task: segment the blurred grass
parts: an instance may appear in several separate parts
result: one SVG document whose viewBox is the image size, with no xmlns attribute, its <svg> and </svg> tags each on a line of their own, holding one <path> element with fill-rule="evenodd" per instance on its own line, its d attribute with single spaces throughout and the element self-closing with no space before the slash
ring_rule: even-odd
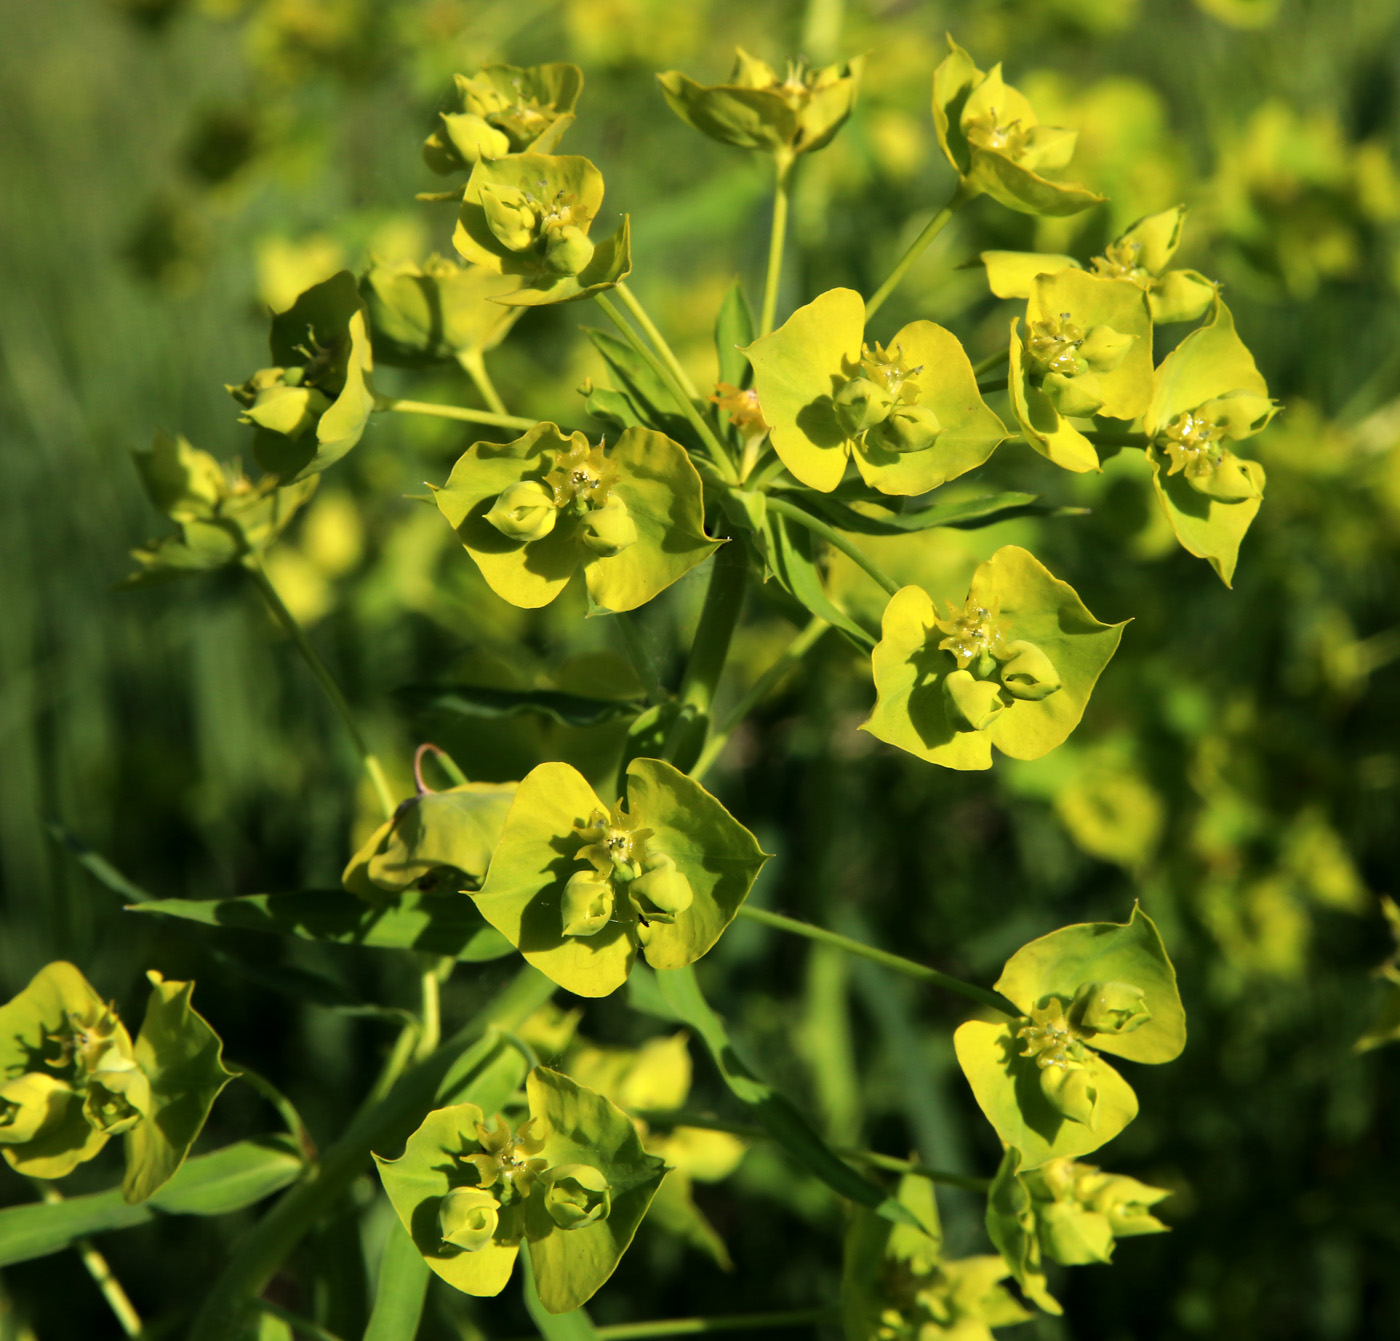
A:
<svg viewBox="0 0 1400 1341">
<path fill-rule="evenodd" d="M 799 181 L 785 305 L 841 282 L 869 291 L 952 185 L 928 123 L 928 81 L 943 27 L 1083 132 L 1081 175 L 1114 195 L 1106 215 L 1041 226 L 981 202 L 947 232 L 888 308 L 890 324 L 928 314 L 964 333 L 975 358 L 1002 339 L 1007 313 L 960 264 L 982 247 L 1039 245 L 1086 255 L 1135 216 L 1186 199 L 1195 207 L 1181 259 L 1223 279 L 1244 335 L 1288 411 L 1258 446 L 1271 483 L 1232 593 L 1163 538 L 1139 471 L 1123 454 L 1098 479 L 1073 481 L 1011 446 L 969 485 L 1028 488 L 1094 508 L 1088 519 L 936 534 L 904 545 L 889 566 L 953 595 L 977 559 L 1008 539 L 1028 543 L 1104 617 L 1136 619 L 1079 735 L 1044 763 L 956 777 L 895 757 L 853 731 L 870 702 L 866 671 L 831 645 L 739 735 L 714 779 L 726 802 L 780 854 L 755 897 L 988 981 L 1017 944 L 1065 920 L 1123 916 L 1133 895 L 1147 899 L 1180 965 L 1194 1039 L 1182 1063 L 1134 1077 L 1144 1115 L 1103 1157 L 1115 1168 L 1182 1189 L 1165 1208 L 1178 1233 L 1121 1249 L 1116 1266 L 1067 1275 L 1068 1321 L 1040 1320 L 1020 1333 L 1040 1337 L 1374 1338 L 1400 1334 L 1397 1054 L 1349 1055 L 1371 1007 L 1367 971 L 1389 951 L 1369 890 L 1393 889 L 1400 856 L 1396 649 L 1400 489 L 1396 3 L 1283 1 L 1269 26 L 1239 30 L 1186 3 L 847 4 L 841 52 L 872 51 L 862 108 Z M 735 41 L 774 59 L 803 42 L 803 6 L 648 0 L 188 3 L 153 27 L 100 0 L 0 1 L 0 688 L 0 985 L 12 992 L 50 958 L 74 958 L 102 992 L 130 1004 L 146 967 L 199 978 L 199 1002 L 241 1059 L 286 1087 L 322 1139 L 337 1130 L 388 1042 L 388 1029 L 298 1000 L 294 970 L 323 972 L 358 997 L 410 1004 L 412 970 L 382 957 L 233 936 L 218 942 L 135 918 L 52 842 L 50 818 L 151 892 L 187 898 L 332 883 L 372 809 L 335 721 L 251 594 L 232 576 L 115 595 L 129 548 L 158 529 L 125 455 L 160 425 L 226 457 L 247 449 L 222 388 L 264 361 L 257 256 L 310 238 L 355 266 L 370 247 L 446 248 L 447 213 L 410 200 L 434 182 L 416 152 L 450 72 L 489 60 L 579 59 L 589 82 L 567 147 L 600 163 L 612 208 L 633 213 L 638 289 L 703 381 L 714 305 L 736 269 L 755 286 L 766 242 L 766 176 L 760 165 L 689 134 L 662 109 L 652 74 L 675 63 L 704 79 L 724 73 Z M 535 616 L 496 603 L 429 510 L 400 496 L 438 478 L 469 439 L 450 425 L 382 423 L 333 474 L 282 556 L 280 576 L 405 789 L 410 745 L 428 731 L 480 776 L 515 777 L 544 756 L 605 770 L 615 734 L 409 721 L 391 698 L 398 685 L 461 673 L 501 682 L 550 674 L 569 656 L 618 648 L 572 597 Z M 988 1170 L 997 1155 L 951 1061 L 949 1005 L 744 926 L 706 964 L 707 988 L 772 1075 L 846 1137 L 955 1169 Z M 594 1309 L 600 1320 L 812 1304 L 838 1271 L 838 1208 L 773 1155 L 754 1152 L 733 1181 L 700 1194 L 740 1267 L 734 1280 L 646 1232 Z M 599 322 L 586 307 L 532 314 L 491 363 L 514 413 L 576 415 L 575 384 L 600 372 L 574 328 Z M 239 1225 L 157 1225 L 104 1244 L 140 1306 L 179 1319 Z M 109 1323 L 76 1263 L 58 1257 L 9 1273 L 8 1288 L 43 1337 L 103 1335 Z M 666 663 L 694 619 L 701 577 L 642 612 L 643 632 Z M 489 1314 L 435 1289 L 424 1336 L 456 1335 L 468 1318 L 507 1335 L 528 1325 L 514 1303 Z M 756 674 L 782 640 L 782 618 L 758 598 L 735 650 L 738 681 Z M 330 1236 L 308 1246 L 278 1297 L 311 1313 L 317 1295 L 298 1286 L 354 1252 Z M 256 1132 L 274 1118 L 236 1086 L 216 1108 L 209 1145 Z M 980 1207 L 948 1198 L 950 1241 L 975 1252 Z M 586 1024 L 621 1041 L 646 1026 L 600 1002 Z M 449 986 L 449 1012 L 495 981 L 490 966 Z M 447 375 L 401 380 L 426 394 L 468 394 Z M 871 598 L 838 563 L 832 579 L 855 600 Z M 7 1171 L 0 1196 L 29 1195 Z"/>
</svg>

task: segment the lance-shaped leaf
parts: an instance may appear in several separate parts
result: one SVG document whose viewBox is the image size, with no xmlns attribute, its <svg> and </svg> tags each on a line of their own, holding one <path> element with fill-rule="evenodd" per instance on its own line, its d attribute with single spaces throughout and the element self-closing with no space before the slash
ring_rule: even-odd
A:
<svg viewBox="0 0 1400 1341">
<path fill-rule="evenodd" d="M 1182 205 L 1139 220 L 1108 244 L 1103 255 L 1090 258 L 1091 273 L 1102 277 L 1129 280 L 1145 291 L 1153 323 L 1161 324 L 1196 320 L 1206 312 L 1217 294 L 1217 286 L 1194 270 L 1169 270 L 1165 269 L 1178 246 L 1187 208 Z M 994 250 L 982 252 L 979 258 L 985 267 L 990 289 L 997 297 L 1029 299 L 1037 276 L 1084 268 L 1076 258 L 1060 254 L 1026 253 Z"/>
<path fill-rule="evenodd" d="M 1045 215 L 1072 215 L 1104 200 L 1082 186 L 1052 181 L 1041 173 L 1065 168 L 1073 154 L 1078 132 L 1040 125 L 1031 104 L 1019 91 L 1003 82 L 1000 63 L 989 72 L 978 70 L 968 53 L 947 37 L 950 53 L 936 69 L 933 84 L 933 110 L 937 139 L 948 160 L 959 173 L 967 190 L 986 193 L 1015 211 Z"/>
<path fill-rule="evenodd" d="M 1206 559 L 1228 587 L 1231 583 L 1241 541 L 1260 507 L 1265 481 L 1264 469 L 1258 462 L 1237 457 L 1227 444 L 1252 436 L 1266 426 L 1277 410 L 1250 353 L 1237 334 L 1228 308 L 1218 298 L 1211 321 L 1184 338 L 1157 369 L 1143 426 L 1152 442 L 1148 452 L 1157 497 L 1180 543 L 1189 553 Z"/>
<path fill-rule="evenodd" d="M 941 617 L 929 595 L 918 587 L 905 587 L 891 598 L 884 614 L 881 639 L 871 658 L 878 701 L 862 729 L 925 760 L 958 769 L 990 768 L 992 745 L 1014 758 L 1036 759 L 1062 743 L 1079 723 L 1097 678 L 1118 646 L 1123 624 L 1105 625 L 1093 617 L 1070 586 L 1052 575 L 1026 550 L 1007 545 L 975 571 L 964 611 Z"/>
<path fill-rule="evenodd" d="M 954 335 L 929 321 L 915 321 L 901 328 L 887 345 L 871 349 L 864 342 L 865 304 L 855 291 L 839 288 L 828 291 L 794 313 L 782 327 L 745 348 L 754 372 L 754 388 L 776 452 L 797 480 L 822 492 L 832 492 L 844 477 L 847 459 L 853 457 L 864 481 L 884 494 L 909 496 L 924 493 L 982 464 L 1008 433 L 998 417 L 981 400 L 970 361 Z"/>
<path fill-rule="evenodd" d="M 382 363 L 416 366 L 457 359 L 464 354 L 478 354 L 497 346 L 523 312 L 494 300 L 514 290 L 515 279 L 482 267 L 467 265 L 434 254 L 423 263 L 373 261 L 360 281 L 360 292 L 367 307 L 375 357 Z"/>
<path fill-rule="evenodd" d="M 126 1133 L 126 1172 L 122 1187 L 124 1199 L 134 1204 L 148 1198 L 177 1172 L 202 1128 L 217 1095 L 235 1075 L 221 1064 L 221 1039 L 190 1004 L 193 982 L 167 982 L 154 970 L 147 975 L 152 987 L 145 1018 L 135 1043 L 135 1060 L 149 1079 L 152 1103 L 149 1114 Z"/>
<path fill-rule="evenodd" d="M 454 74 L 454 89 L 447 106 L 439 115 L 441 124 L 425 141 L 422 154 L 429 168 L 442 176 L 471 167 L 483 157 L 491 158 L 531 150 L 541 154 L 551 153 L 574 120 L 573 113 L 583 86 L 583 74 L 577 66 L 565 63 L 550 63 L 529 67 L 487 64 L 474 76 Z"/>
<path fill-rule="evenodd" d="M 802 61 L 790 63 L 783 79 L 765 62 L 736 47 L 736 62 L 728 83 L 705 87 L 676 70 L 657 75 L 667 102 L 683 121 L 711 138 L 736 147 L 770 152 L 781 161 L 790 161 L 796 154 L 817 150 L 828 144 L 849 116 L 857 95 L 864 58 L 809 70 Z"/>
<path fill-rule="evenodd" d="M 635 758 L 627 768 L 627 810 L 607 806 L 574 768 L 562 763 L 541 764 L 522 781 L 482 888 L 472 896 L 483 916 L 547 976 L 567 989 L 583 996 L 607 996 L 624 982 L 640 949 L 652 966 L 670 968 L 693 962 L 709 950 L 736 913 L 766 858 L 751 834 L 699 785 L 666 762 Z M 575 900 L 581 887 L 601 906 L 595 920 L 578 922 Z M 618 856 L 614 864 L 592 854 L 597 843 Z"/>
<path fill-rule="evenodd" d="M 994 988 L 1027 1014 L 1053 996 L 1061 999 L 1085 1041 L 1094 1049 L 1146 1064 L 1174 1061 L 1186 1044 L 1185 1015 L 1173 968 L 1156 926 L 1136 904 L 1127 923 L 1084 923 L 1062 928 L 1025 945 L 1009 959 Z M 1131 1027 L 1121 1031 L 1123 1010 L 1104 1005 L 1105 992 L 1080 995 L 1086 984 L 1131 985 L 1138 1000 L 1128 1021 Z M 1069 1007 L 1078 1000 L 1077 1013 Z"/>
<path fill-rule="evenodd" d="M 178 524 L 178 532 L 131 552 L 141 568 L 123 581 L 124 586 L 146 585 L 185 574 L 209 571 L 264 552 L 315 490 L 316 478 L 283 488 L 276 477 L 269 474 L 254 484 L 234 464 L 225 466 L 208 453 L 192 446 L 182 435 L 172 439 L 157 430 L 151 449 L 132 454 L 154 506 Z"/>
<path fill-rule="evenodd" d="M 517 286 L 496 300 L 513 305 L 538 305 L 582 299 L 614 285 L 630 272 L 630 236 L 627 216 L 613 236 L 596 244 L 588 234 L 601 209 L 604 191 L 602 175 L 589 160 L 581 156 L 523 153 L 478 161 L 467 183 L 454 237 L 454 246 L 466 261 L 496 273 L 516 277 Z"/>
<path fill-rule="evenodd" d="M 119 1188 L 67 1198 L 60 1202 L 36 1202 L 0 1208 L 0 1267 L 63 1251 L 85 1236 L 148 1224 L 163 1214 L 221 1216 L 250 1206 L 297 1180 L 307 1166 L 294 1141 L 283 1135 L 246 1140 L 186 1161 L 172 1180 L 141 1205 L 128 1204 Z"/>
<path fill-rule="evenodd" d="M 551 1313 L 564 1313 L 585 1303 L 607 1280 L 630 1243 L 667 1170 L 664 1161 L 647 1153 L 630 1118 L 608 1099 L 549 1069 L 534 1068 L 526 1083 L 531 1115 L 539 1122 L 544 1140 L 542 1155 L 552 1170 L 580 1167 L 596 1170 L 606 1185 L 609 1207 L 605 1215 L 565 1230 L 550 1215 L 527 1215 L 528 1250 L 542 1304 Z"/>
<path fill-rule="evenodd" d="M 46 1179 L 61 1178 L 100 1152 L 109 1134 L 91 1123 L 85 1114 L 80 1075 L 74 1061 L 74 1026 L 104 1018 L 108 1008 L 73 964 L 58 960 L 39 971 L 22 992 L 0 1008 L 0 1154 L 22 1175 Z M 129 1058 L 131 1043 L 124 1027 L 112 1017 L 112 1036 L 118 1052 Z"/>
<path fill-rule="evenodd" d="M 365 308 L 352 273 L 341 271 L 302 293 L 290 309 L 273 316 L 270 343 L 274 366 L 257 371 L 243 386 L 227 388 L 244 409 L 242 421 L 256 426 L 253 453 L 261 465 L 287 483 L 318 474 L 345 455 L 359 440 L 376 405 L 371 381 L 372 352 Z"/>
<path fill-rule="evenodd" d="M 385 904 L 411 885 L 419 885 L 432 874 L 441 872 L 441 883 L 457 890 L 479 888 L 515 793 L 515 784 L 467 783 L 441 791 L 424 793 L 400 804 L 392 818 L 375 830 L 348 864 L 341 878 L 347 889 L 373 904 Z"/>
<path fill-rule="evenodd" d="M 629 610 L 647 602 L 718 548 L 704 533 L 701 479 L 683 449 L 662 434 L 639 428 L 625 430 L 610 453 L 590 448 L 580 432 L 566 438 L 553 423 L 543 423 L 506 445 L 478 441 L 458 460 L 444 488 L 434 490 L 436 502 L 493 590 L 510 603 L 530 609 L 550 603 L 581 567 L 592 602 L 609 610 Z M 621 521 L 631 528 L 610 540 L 596 529 L 600 516 Z M 534 511 L 528 516 L 511 507 L 520 494 Z"/>
</svg>

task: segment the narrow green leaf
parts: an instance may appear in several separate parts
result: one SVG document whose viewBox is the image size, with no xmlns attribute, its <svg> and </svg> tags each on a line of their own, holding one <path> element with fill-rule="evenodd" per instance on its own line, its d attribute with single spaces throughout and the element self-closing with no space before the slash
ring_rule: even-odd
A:
<svg viewBox="0 0 1400 1341">
<path fill-rule="evenodd" d="M 741 280 L 736 278 L 722 301 L 717 315 L 714 334 L 718 366 L 719 380 L 742 390 L 747 384 L 751 374 L 751 368 L 741 349 L 752 343 L 755 337 L 754 320 Z"/>
<path fill-rule="evenodd" d="M 436 686 L 430 685 L 410 685 L 398 690 L 396 695 L 411 708 L 471 717 L 496 718 L 538 713 L 567 726 L 588 727 L 639 714 L 646 704 L 640 699 L 617 699 L 595 698 L 556 690 L 538 689 L 519 690 L 467 685 Z"/>
<path fill-rule="evenodd" d="M 728 1088 L 787 1151 L 789 1155 L 843 1197 L 868 1208 L 892 1222 L 924 1228 L 907 1208 L 836 1156 L 794 1103 L 757 1077 L 740 1058 L 722 1022 L 702 995 L 692 966 L 655 973 L 655 985 L 668 1013 L 688 1026 L 702 1039 Z M 637 1005 L 642 994 L 630 998 Z"/>
<path fill-rule="evenodd" d="M 584 327 L 583 332 L 592 342 L 634 406 L 644 416 L 645 426 L 664 433 L 689 448 L 699 445 L 689 421 L 675 412 L 673 398 L 667 386 L 628 344 L 619 337 L 597 329 Z"/>
<path fill-rule="evenodd" d="M 304 1167 L 294 1142 L 287 1136 L 270 1136 L 237 1143 L 186 1161 L 173 1178 L 144 1204 L 127 1204 L 119 1187 L 58 1202 L 27 1204 L 0 1209 L 0 1267 L 66 1250 L 79 1237 L 150 1223 L 159 1213 L 212 1216 L 227 1214 L 253 1204 L 295 1181 Z"/>
<path fill-rule="evenodd" d="M 829 495 L 785 491 L 786 498 L 843 530 L 858 534 L 888 536 L 940 527 L 975 529 L 1024 516 L 1049 514 L 1058 511 L 1054 505 L 1039 504 L 1037 494 L 1011 492 L 958 502 L 950 502 L 907 511 L 889 510 L 887 506 L 875 514 L 860 511 Z"/>
<path fill-rule="evenodd" d="M 386 1242 L 380 1264 L 373 1309 L 362 1341 L 405 1341 L 417 1335 L 431 1273 L 427 1264 L 401 1223 L 396 1218 Z"/>
<path fill-rule="evenodd" d="M 396 949 L 410 948 L 474 963 L 499 958 L 513 952 L 508 942 L 485 923 L 469 897 L 453 892 L 405 891 L 395 906 L 378 909 L 368 907 L 342 889 L 249 895 L 219 900 L 153 900 L 132 906 L 129 911 L 152 913 L 210 925 L 263 931 L 311 940 Z"/>
<path fill-rule="evenodd" d="M 810 532 L 769 511 L 765 517 L 764 526 L 769 566 L 780 585 L 795 597 L 809 612 L 825 620 L 842 633 L 864 653 L 868 654 L 875 646 L 875 639 L 832 601 L 827 594 L 814 558 L 814 542 Z"/>
</svg>

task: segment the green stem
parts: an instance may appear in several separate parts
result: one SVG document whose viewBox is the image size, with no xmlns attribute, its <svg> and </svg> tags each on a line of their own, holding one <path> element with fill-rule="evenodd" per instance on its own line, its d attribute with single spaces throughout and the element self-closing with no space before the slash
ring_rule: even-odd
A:
<svg viewBox="0 0 1400 1341">
<path fill-rule="evenodd" d="M 442 960 L 441 956 L 425 955 L 420 977 L 421 1027 L 418 1039 L 411 1058 L 416 1062 L 426 1059 L 438 1046 L 441 1040 L 440 989 L 442 978 Z"/>
<path fill-rule="evenodd" d="M 73 1245 L 89 1274 L 103 1296 L 126 1336 L 135 1338 L 142 1334 L 143 1323 L 127 1294 L 102 1254 L 89 1238 L 83 1237 L 74 1241 Z M 64 1200 L 62 1194 L 48 1182 L 36 1180 L 37 1189 L 45 1203 L 58 1203 Z"/>
<path fill-rule="evenodd" d="M 507 416 L 506 407 L 498 393 L 487 371 L 482 352 L 478 349 L 471 349 L 458 352 L 458 363 L 467 372 L 478 392 L 485 402 L 489 411 L 502 416 Z"/>
<path fill-rule="evenodd" d="M 1004 997 L 997 993 L 910 960 L 814 925 L 745 904 L 738 909 L 739 916 L 825 944 L 833 946 L 919 980 L 932 983 L 959 994 L 968 1000 L 1018 1019 L 1023 1013 Z"/>
<path fill-rule="evenodd" d="M 619 282 L 615 287 L 617 293 L 668 368 L 677 384 L 693 402 L 703 399 L 667 341 L 653 322 L 635 295 L 625 283 Z"/>
<path fill-rule="evenodd" d="M 766 498 L 767 508 L 795 521 L 846 555 L 874 581 L 892 596 L 901 589 L 901 585 L 882 570 L 843 534 L 803 509 L 771 493 Z"/>
<path fill-rule="evenodd" d="M 1009 361 L 1009 347 L 1003 347 L 973 365 L 974 376 L 979 378 L 1000 368 Z"/>
<path fill-rule="evenodd" d="M 978 381 L 977 388 L 979 394 L 986 394 L 1008 390 L 1009 378 L 1004 377 L 985 382 Z"/>
<path fill-rule="evenodd" d="M 727 450 L 700 414 L 695 403 L 656 355 L 648 348 L 605 293 L 594 294 L 594 299 L 633 349 L 666 386 L 674 402 L 688 420 L 705 446 L 722 478 L 729 483 L 736 482 L 735 468 Z"/>
<path fill-rule="evenodd" d="M 463 407 L 384 396 L 377 396 L 375 410 L 439 417 L 496 427 L 515 429 L 527 431 L 535 427 L 539 421 L 498 412 L 477 410 Z"/>
<path fill-rule="evenodd" d="M 722 752 L 733 732 L 773 689 L 802 659 L 830 627 L 822 618 L 814 617 L 795 637 L 780 656 L 746 693 L 707 742 L 699 758 L 690 771 L 690 776 L 699 782 Z"/>
<path fill-rule="evenodd" d="M 984 1192 L 990 1180 L 961 1175 L 925 1166 L 919 1162 L 852 1147 L 832 1146 L 833 1154 L 890 1172 L 918 1174 L 936 1183 Z M 642 1110 L 635 1110 L 634 1115 L 651 1126 L 669 1129 L 684 1127 L 721 1132 L 752 1140 L 775 1139 L 770 1131 L 760 1126 L 729 1122 L 676 1110 Z"/>
<path fill-rule="evenodd" d="M 687 771 L 698 759 L 708 732 L 710 715 L 718 683 L 727 658 L 731 638 L 742 608 L 747 582 L 747 559 L 741 543 L 730 539 L 716 553 L 705 599 L 678 695 L 679 713 L 666 741 L 666 756 L 682 771 Z M 722 522 L 717 529 L 722 533 L 725 528 Z"/>
<path fill-rule="evenodd" d="M 628 657 L 644 686 L 648 705 L 654 705 L 665 698 L 666 693 L 655 664 L 641 636 L 637 621 L 631 613 L 623 611 L 613 615 L 614 624 L 620 632 Z"/>
<path fill-rule="evenodd" d="M 297 1144 L 304 1160 L 310 1163 L 316 1159 L 317 1149 L 309 1131 L 296 1108 L 282 1092 L 261 1074 L 242 1064 L 225 1058 L 225 1066 L 245 1082 L 277 1111 L 292 1138 Z"/>
<path fill-rule="evenodd" d="M 832 1307 L 710 1317 L 681 1318 L 597 1326 L 591 1328 L 591 1335 L 599 1341 L 644 1341 L 648 1338 L 659 1338 L 701 1335 L 733 1331 L 773 1329 L 834 1323 L 840 1320 L 840 1310 Z M 536 1336 L 517 1341 L 539 1341 Z"/>
<path fill-rule="evenodd" d="M 746 487 L 752 490 L 761 491 L 783 474 L 786 468 L 784 463 L 776 453 L 773 453 L 746 478 Z"/>
<path fill-rule="evenodd" d="M 928 223 L 866 304 L 866 317 L 867 323 L 889 297 L 912 265 L 949 222 L 955 213 L 976 194 L 961 181 L 948 202 Z"/>
<path fill-rule="evenodd" d="M 371 1151 L 402 1136 L 432 1103 L 439 1086 L 464 1050 L 493 1028 L 514 1028 L 551 996 L 555 986 L 535 969 L 526 967 L 466 1025 L 429 1057 L 408 1071 L 388 1094 L 362 1107 L 339 1139 L 325 1153 L 318 1166 L 286 1192 L 254 1228 L 240 1240 L 207 1294 L 191 1331 L 191 1341 L 236 1341 L 245 1334 L 244 1323 L 258 1296 L 312 1225 L 332 1208 L 369 1163 Z"/>
<path fill-rule="evenodd" d="M 1150 445 L 1151 441 L 1147 434 L 1113 430 L 1099 431 L 1087 431 L 1082 435 L 1091 443 L 1102 446 L 1133 447 L 1145 449 Z"/>
<path fill-rule="evenodd" d="M 378 758 L 370 749 L 340 688 L 294 616 L 284 603 L 256 558 L 249 557 L 244 566 L 274 617 L 290 638 L 342 721 L 380 802 L 386 819 L 392 818 L 397 806 Z"/>
<path fill-rule="evenodd" d="M 761 309 L 759 336 L 766 336 L 773 330 L 780 284 L 789 202 L 789 182 L 795 158 L 788 156 L 775 156 L 776 180 L 766 277 Z"/>
</svg>

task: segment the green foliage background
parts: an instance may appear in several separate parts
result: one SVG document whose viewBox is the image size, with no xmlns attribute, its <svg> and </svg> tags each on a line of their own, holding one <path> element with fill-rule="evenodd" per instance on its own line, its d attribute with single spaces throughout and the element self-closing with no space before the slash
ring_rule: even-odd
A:
<svg viewBox="0 0 1400 1341">
<path fill-rule="evenodd" d="M 975 476 L 969 493 L 1024 487 L 1089 513 L 869 545 L 895 575 L 960 599 L 973 565 L 1003 543 L 1027 544 L 1104 619 L 1135 617 L 1077 735 L 1048 759 L 970 775 L 932 769 L 854 732 L 872 698 L 867 669 L 834 639 L 736 738 L 709 783 L 778 856 L 754 899 L 988 983 L 1022 942 L 1071 920 L 1122 920 L 1139 897 L 1161 926 L 1181 976 L 1192 1036 L 1181 1062 L 1133 1075 L 1144 1114 L 1103 1156 L 1113 1169 L 1176 1190 L 1159 1210 L 1177 1232 L 1121 1246 L 1114 1266 L 1072 1272 L 1057 1286 L 1067 1317 L 1026 1324 L 1024 1338 L 1364 1338 L 1400 1335 L 1400 1052 L 1351 1053 L 1379 995 L 1368 974 L 1391 950 L 1374 894 L 1394 888 L 1400 832 L 1400 302 L 1400 6 L 1392 0 L 1005 0 L 973 4 L 627 0 L 0 0 L 0 955 L 4 997 L 49 959 L 68 957 L 131 1013 L 149 967 L 200 983 L 196 1003 L 227 1039 L 226 1056 L 271 1076 L 327 1140 L 365 1090 L 394 1031 L 357 1004 L 412 1001 L 411 971 L 384 955 L 192 929 L 123 913 L 127 898 L 76 860 L 94 852 L 153 895 L 192 898 L 331 885 L 374 816 L 336 722 L 237 574 L 115 595 L 129 549 L 160 529 L 126 456 L 158 424 L 226 457 L 248 448 L 222 387 L 265 361 L 265 311 L 340 264 L 447 248 L 450 215 L 411 198 L 436 186 L 417 152 L 451 74 L 490 59 L 578 61 L 588 80 L 569 147 L 603 169 L 610 209 L 632 213 L 636 287 L 700 380 L 712 381 L 709 321 L 736 268 L 756 288 L 766 245 L 769 183 L 762 164 L 693 135 L 664 110 L 653 72 L 676 66 L 709 81 L 727 71 L 735 42 L 770 58 L 871 53 L 860 107 L 841 138 L 801 166 L 783 308 L 840 283 L 869 293 L 953 183 L 928 119 L 929 80 L 947 28 L 986 66 L 1001 58 L 1048 122 L 1082 127 L 1077 174 L 1112 202 L 1075 220 L 1036 222 L 981 201 L 954 222 L 890 303 L 889 327 L 925 315 L 957 328 L 975 359 L 1003 340 L 1008 311 L 962 263 L 986 246 L 1091 253 L 1137 216 L 1186 200 L 1193 208 L 1180 261 L 1223 280 L 1240 329 L 1286 412 L 1256 444 L 1270 483 L 1231 592 L 1171 541 L 1140 469 L 1074 479 L 1012 445 Z M 394 693 L 432 679 L 592 688 L 624 678 L 606 620 L 582 621 L 580 600 L 526 613 L 493 598 L 434 511 L 402 497 L 444 474 L 471 436 L 443 422 L 377 422 L 295 525 L 271 572 L 339 674 L 405 795 L 412 744 L 434 738 L 477 779 L 516 778 L 548 756 L 605 778 L 620 727 L 423 717 Z M 953 1062 L 957 1005 L 859 963 L 741 924 L 702 966 L 708 992 L 771 1077 L 810 1105 L 831 1137 L 985 1175 L 999 1154 Z M 591 1311 L 599 1322 L 824 1303 L 839 1273 L 839 1204 L 764 1148 L 753 1150 L 734 1180 L 698 1194 L 739 1264 L 732 1278 L 648 1227 Z M 139 1307 L 191 1309 L 246 1218 L 160 1221 L 102 1244 Z M 512 413 L 569 419 L 578 382 L 603 370 L 574 328 L 597 320 L 584 305 L 530 313 L 491 364 Z M 4 1271 L 0 1338 L 103 1336 L 112 1322 L 70 1253 Z M 360 1234 L 350 1213 L 325 1225 L 297 1259 L 317 1291 L 277 1296 L 347 1337 L 363 1329 L 364 1281 L 389 1225 L 380 1205 Z M 528 1331 L 513 1302 L 480 1312 L 435 1287 L 424 1337 Z M 752 596 L 730 681 L 748 684 L 788 636 L 778 602 Z M 694 574 L 644 612 L 643 629 L 663 658 L 693 626 L 701 588 Z M 233 1085 L 215 1107 L 201 1150 L 277 1125 L 251 1088 Z M 953 1191 L 942 1197 L 951 1252 L 979 1251 L 980 1202 Z M 444 1002 L 457 1015 L 514 969 L 510 962 L 459 969 Z M 610 1041 L 645 1027 L 606 1001 L 589 1007 L 584 1029 Z M 465 380 L 383 373 L 384 387 L 461 399 Z M 833 562 L 833 583 L 872 614 L 882 602 L 858 573 Z M 724 1107 L 712 1075 L 699 1063 L 696 1104 Z M 115 1180 L 101 1160 L 71 1180 L 78 1191 Z M 0 1200 L 26 1201 L 33 1191 L 5 1169 Z"/>
</svg>

